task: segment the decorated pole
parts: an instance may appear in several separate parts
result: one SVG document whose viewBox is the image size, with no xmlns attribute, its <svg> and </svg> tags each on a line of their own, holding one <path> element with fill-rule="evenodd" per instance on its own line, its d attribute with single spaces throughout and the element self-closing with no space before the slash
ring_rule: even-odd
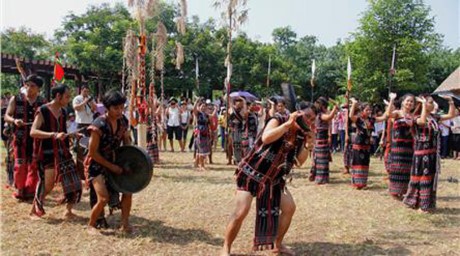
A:
<svg viewBox="0 0 460 256">
<path fill-rule="evenodd" d="M 132 124 L 138 123 L 138 145 L 143 148 L 147 147 L 146 137 L 147 133 L 147 116 L 148 108 L 146 100 L 146 75 L 145 58 L 147 50 L 146 40 L 145 25 L 146 20 L 152 17 L 156 9 L 157 0 L 129 0 L 128 5 L 134 9 L 133 15 L 139 24 L 139 36 L 137 36 L 137 42 L 138 46 L 137 51 L 137 65 L 130 70 L 136 72 L 138 76 L 133 76 L 131 84 L 131 93 L 130 112 Z M 133 112 L 135 111 L 136 107 L 138 114 L 138 120 L 136 123 Z"/>
<path fill-rule="evenodd" d="M 271 55 L 269 55 L 268 66 L 267 75 L 267 79 L 266 84 L 268 88 L 270 84 L 271 65 Z"/>
<path fill-rule="evenodd" d="M 146 75 L 145 58 L 147 46 L 146 45 L 146 36 L 143 32 L 138 38 L 139 42 L 138 57 L 139 78 L 138 81 L 136 94 L 137 96 L 136 106 L 137 106 L 139 122 L 138 125 L 138 130 L 137 134 L 138 138 L 137 140 L 139 146 L 145 149 L 147 148 L 147 113 L 148 109 L 146 99 Z"/>
<path fill-rule="evenodd" d="M 395 68 L 396 49 L 396 45 L 394 45 L 393 49 L 391 65 L 389 73 L 389 78 L 388 91 L 389 95 L 391 93 L 392 85 L 392 81 L 396 71 Z"/>
</svg>

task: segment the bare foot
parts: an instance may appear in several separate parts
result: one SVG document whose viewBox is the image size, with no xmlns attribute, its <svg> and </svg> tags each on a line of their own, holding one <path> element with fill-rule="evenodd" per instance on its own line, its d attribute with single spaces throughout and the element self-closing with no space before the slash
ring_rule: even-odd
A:
<svg viewBox="0 0 460 256">
<path fill-rule="evenodd" d="M 63 218 L 67 220 L 71 220 L 76 218 L 78 216 L 74 214 L 75 213 L 69 212 L 68 211 L 64 213 Z"/>
<path fill-rule="evenodd" d="M 35 221 L 42 220 L 41 216 L 38 216 L 36 213 L 32 212 L 29 214 L 30 221 L 31 220 Z"/>
<path fill-rule="evenodd" d="M 100 235 L 101 233 L 100 234 L 99 230 L 92 226 L 88 226 L 87 229 L 87 233 L 90 235 Z"/>
<path fill-rule="evenodd" d="M 230 256 L 230 250 L 228 248 L 224 247 L 221 252 L 220 255 L 221 256 Z"/>
<path fill-rule="evenodd" d="M 402 196 L 398 195 L 391 195 L 393 199 L 397 200 L 398 201 L 402 201 L 403 200 Z"/>
<path fill-rule="evenodd" d="M 433 210 L 424 210 L 420 208 L 419 211 L 420 213 L 425 214 L 433 214 Z"/>
<path fill-rule="evenodd" d="M 272 253 L 279 255 L 284 255 L 295 256 L 295 252 L 292 250 L 283 245 L 279 248 L 276 248 L 272 250 Z"/>
<path fill-rule="evenodd" d="M 137 230 L 134 227 L 130 226 L 123 226 L 119 229 L 122 233 L 127 234 L 133 235 L 137 234 Z"/>
</svg>

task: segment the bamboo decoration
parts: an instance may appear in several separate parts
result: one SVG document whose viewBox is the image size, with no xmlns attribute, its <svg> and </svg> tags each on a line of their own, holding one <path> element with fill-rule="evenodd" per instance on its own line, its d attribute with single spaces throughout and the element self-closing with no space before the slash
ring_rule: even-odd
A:
<svg viewBox="0 0 460 256">
<path fill-rule="evenodd" d="M 186 0 L 181 0 L 179 1 L 180 9 L 180 15 L 176 20 L 176 24 L 177 30 L 181 35 L 185 35 L 186 31 L 186 24 L 187 8 L 187 4 Z"/>
<path fill-rule="evenodd" d="M 156 40 L 157 44 L 156 45 L 156 53 L 155 68 L 161 72 L 160 80 L 161 92 L 161 97 L 163 100 L 164 96 L 164 84 L 163 80 L 164 72 L 164 50 L 167 43 L 167 32 L 166 28 L 162 22 L 159 22 L 157 27 Z"/>
<path fill-rule="evenodd" d="M 134 103 L 139 115 L 139 120 L 138 145 L 145 148 L 146 146 L 146 141 L 145 141 L 148 106 L 146 99 L 146 71 L 145 58 L 147 50 L 145 24 L 146 20 L 152 17 L 155 13 L 158 2 L 157 0 L 128 0 L 128 6 L 134 9 L 132 14 L 139 24 L 139 36 L 135 38 L 137 39 L 137 63 L 132 63 L 133 65 L 129 67 L 132 75 L 131 84 L 132 88 L 131 89 L 130 116 L 132 116 L 132 124 L 136 123 L 133 112 L 134 112 Z M 129 47 L 130 53 L 133 50 Z"/>
<path fill-rule="evenodd" d="M 181 70 L 181 66 L 184 62 L 184 52 L 183 45 L 179 42 L 176 41 L 175 43 L 176 45 L 176 69 Z"/>
</svg>

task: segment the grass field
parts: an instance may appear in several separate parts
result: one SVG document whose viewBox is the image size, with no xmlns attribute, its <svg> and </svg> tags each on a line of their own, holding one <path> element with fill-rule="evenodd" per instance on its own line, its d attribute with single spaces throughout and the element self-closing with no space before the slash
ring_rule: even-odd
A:
<svg viewBox="0 0 460 256">
<path fill-rule="evenodd" d="M 1 198 L 1 255 L 219 255 L 226 223 L 232 209 L 235 186 L 233 178 L 234 167 L 225 165 L 225 155 L 217 151 L 214 156 L 215 164 L 207 166 L 211 169 L 205 172 L 197 172 L 192 169 L 192 153 L 159 153 L 164 164 L 155 167 L 153 180 L 147 188 L 134 196 L 131 221 L 138 231 L 138 235 L 125 235 L 117 231 L 120 217 L 119 210 L 107 219 L 112 228 L 104 231 L 101 235 L 91 236 L 85 231 L 90 212 L 87 190 L 74 212 L 80 217 L 72 221 L 65 221 L 61 218 L 64 207 L 56 204 L 58 192 L 53 192 L 46 202 L 47 215 L 41 220 L 33 221 L 27 216 L 32 204 L 25 202 L 20 203 L 11 197 L 11 192 L 2 185 Z M 294 170 L 294 179 L 288 186 L 297 204 L 297 209 L 290 229 L 285 238 L 285 243 L 299 255 L 460 255 L 460 192 L 458 183 L 448 182 L 448 177 L 460 178 L 460 161 L 443 160 L 439 186 L 437 212 L 427 215 L 407 208 L 387 195 L 382 163 L 377 159 L 372 159 L 368 190 L 357 191 L 350 188 L 350 176 L 340 174 L 341 156 L 336 154 L 331 165 L 331 184 L 319 186 L 307 181 L 310 160 L 304 167 Z M 267 252 L 257 253 L 251 252 L 254 224 L 254 209 L 248 216 L 233 246 L 233 254 L 238 255 L 271 255 Z M 4 165 L 0 176 L 5 180 Z"/>
</svg>

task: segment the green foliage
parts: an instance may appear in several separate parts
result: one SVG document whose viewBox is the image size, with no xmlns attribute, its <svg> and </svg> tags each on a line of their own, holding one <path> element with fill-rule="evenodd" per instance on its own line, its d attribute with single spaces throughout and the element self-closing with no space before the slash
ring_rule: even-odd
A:
<svg viewBox="0 0 460 256">
<path fill-rule="evenodd" d="M 397 47 L 396 74 L 391 80 L 394 90 L 400 93 L 409 92 L 431 92 L 454 70 L 460 65 L 460 49 L 454 50 L 440 47 L 440 36 L 434 32 L 434 20 L 429 15 L 429 8 L 420 0 L 369 0 L 369 6 L 362 16 L 360 27 L 346 43 L 339 41 L 331 47 L 320 45 L 316 37 L 311 35 L 298 36 L 289 26 L 275 28 L 272 34 L 274 43 L 263 43 L 251 39 L 243 32 L 232 38 L 232 53 L 233 72 L 231 82 L 232 90 L 247 90 L 261 97 L 281 94 L 280 85 L 284 81 L 293 84 L 297 95 L 306 100 L 312 99 L 310 83 L 312 59 L 316 61 L 316 73 L 313 99 L 321 95 L 338 98 L 346 92 L 346 74 L 347 56 L 351 57 L 353 69 L 353 95 L 367 101 L 376 102 L 387 95 L 393 45 Z M 128 29 L 138 30 L 138 24 L 122 4 L 103 4 L 98 6 L 91 6 L 82 15 L 68 14 L 50 43 L 41 35 L 24 28 L 7 30 L 1 33 L 2 51 L 34 59 L 51 59 L 55 51 L 60 51 L 65 62 L 78 66 L 82 73 L 94 72 L 96 76 L 109 78 L 93 85 L 101 84 L 106 88 L 120 86 L 119 76 L 122 68 L 122 42 Z M 197 16 L 189 17 L 185 36 L 177 33 L 174 20 L 179 14 L 178 6 L 161 1 L 159 7 L 159 15 L 146 21 L 145 27 L 148 34 L 148 47 L 151 51 L 151 38 L 154 34 L 159 21 L 164 23 L 168 32 L 168 41 L 165 51 L 164 85 L 166 96 L 179 96 L 196 89 L 195 60 L 199 60 L 199 89 L 196 94 L 210 97 L 213 90 L 222 90 L 226 69 L 224 65 L 229 37 L 227 29 L 219 27 L 216 21 L 212 19 L 201 22 Z M 176 40 L 184 46 L 185 60 L 181 70 L 175 70 L 175 44 Z M 2 90 L 15 90 L 17 82 L 15 77 L 2 75 Z M 271 61 L 270 86 L 266 86 L 269 57 Z M 157 72 L 155 82 L 159 92 L 159 77 Z M 150 62 L 147 54 L 147 68 Z"/>
<path fill-rule="evenodd" d="M 440 36 L 434 32 L 434 19 L 428 15 L 430 10 L 421 0 L 369 0 L 369 6 L 360 21 L 361 25 L 357 32 L 353 34 L 353 40 L 347 44 L 347 52 L 351 57 L 353 65 L 353 75 L 354 81 L 353 94 L 364 97 L 369 97 L 373 101 L 387 96 L 390 80 L 389 71 L 391 64 L 393 46 L 396 46 L 396 73 L 391 82 L 393 91 L 411 91 L 415 93 L 425 90 L 429 80 L 427 75 L 430 65 L 429 52 L 436 48 L 440 42 Z"/>
<path fill-rule="evenodd" d="M 121 70 L 122 64 L 122 41 L 128 28 L 133 27 L 133 22 L 127 9 L 121 4 L 116 4 L 113 8 L 108 4 L 103 4 L 99 6 L 90 6 L 85 14 L 78 16 L 71 13 L 67 15 L 63 23 L 62 28 L 55 33 L 56 43 L 62 49 L 65 59 L 71 63 L 77 65 L 82 72 L 94 72 L 99 75 L 116 79 L 117 75 Z"/>
<path fill-rule="evenodd" d="M 33 32 L 29 29 L 24 27 L 20 27 L 19 29 L 9 28 L 1 32 L 1 41 L 2 53 L 6 53 L 24 57 L 28 59 L 35 59 L 42 60 L 51 58 L 50 51 L 51 43 L 41 34 L 37 34 Z"/>
</svg>

